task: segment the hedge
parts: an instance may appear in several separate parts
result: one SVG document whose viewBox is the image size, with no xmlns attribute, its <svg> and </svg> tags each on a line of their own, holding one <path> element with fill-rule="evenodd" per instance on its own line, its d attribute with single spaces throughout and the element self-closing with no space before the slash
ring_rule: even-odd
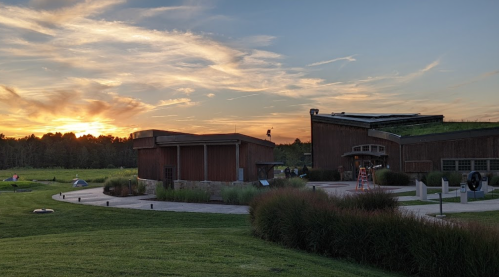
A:
<svg viewBox="0 0 499 277">
<path fill-rule="evenodd" d="M 410 177 L 406 174 L 401 172 L 397 172 L 391 171 L 388 169 L 380 169 L 375 172 L 376 179 L 376 183 L 379 185 L 390 186 L 403 186 L 408 185 L 410 181 Z"/>
<path fill-rule="evenodd" d="M 389 207 L 369 209 L 345 208 L 338 204 L 339 199 L 331 199 L 325 193 L 285 189 L 287 190 L 274 190 L 256 197 L 250 206 L 250 219 L 254 234 L 266 240 L 277 242 L 288 247 L 296 248 L 331 257 L 344 259 L 410 275 L 427 276 L 497 276 L 499 269 L 499 230 L 476 224 L 460 224 L 432 221 L 409 214 L 403 214 Z M 380 192 L 371 197 L 388 197 Z M 364 193 L 356 195 L 364 197 Z"/>
</svg>

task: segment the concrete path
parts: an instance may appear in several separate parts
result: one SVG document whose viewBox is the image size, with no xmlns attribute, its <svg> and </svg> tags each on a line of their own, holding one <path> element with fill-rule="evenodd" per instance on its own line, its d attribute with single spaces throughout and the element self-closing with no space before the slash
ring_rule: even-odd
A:
<svg viewBox="0 0 499 277">
<path fill-rule="evenodd" d="M 106 207 L 109 202 L 109 207 L 148 210 L 164 211 L 187 212 L 211 213 L 232 214 L 249 214 L 249 206 L 212 204 L 189 203 L 177 202 L 155 201 L 149 199 L 156 197 L 153 195 L 148 195 L 124 197 L 115 197 L 103 194 L 103 187 L 98 188 L 86 189 L 69 192 L 63 192 L 62 195 L 57 194 L 52 196 L 54 200 L 78 204 L 90 205 Z"/>
<path fill-rule="evenodd" d="M 52 196 L 54 200 L 72 203 L 106 207 L 109 201 L 109 207 L 164 211 L 188 212 L 211 213 L 234 214 L 249 214 L 249 206 L 214 204 L 206 204 L 156 201 L 150 200 L 155 195 L 149 195 L 125 197 L 114 197 L 103 194 L 103 188 L 94 188 L 62 193 L 62 195 L 57 194 Z M 454 203 L 443 203 L 443 214 L 449 213 L 472 212 L 499 210 L 499 199 L 470 202 L 466 204 Z M 310 182 L 306 185 L 311 188 L 321 189 L 331 194 L 347 194 L 362 193 L 355 191 L 356 183 L 355 181 L 345 182 Z M 400 206 L 401 209 L 412 212 L 420 216 L 424 216 L 428 214 L 440 214 L 440 208 L 439 203 L 435 201 L 435 204 L 408 206 Z M 394 193 L 410 191 L 415 191 L 415 186 L 401 186 L 397 187 L 381 187 L 382 189 L 394 192 Z M 397 198 L 401 201 L 418 200 L 416 196 L 405 196 Z M 438 194 L 428 194 L 428 199 L 433 201 L 438 200 Z M 441 195 L 445 198 L 456 196 L 456 192 L 452 191 L 450 193 Z"/>
</svg>

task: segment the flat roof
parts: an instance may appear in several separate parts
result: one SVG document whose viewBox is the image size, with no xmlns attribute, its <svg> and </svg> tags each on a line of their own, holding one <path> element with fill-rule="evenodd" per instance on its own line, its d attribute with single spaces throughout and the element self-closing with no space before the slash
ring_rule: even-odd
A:
<svg viewBox="0 0 499 277">
<path fill-rule="evenodd" d="M 184 145 L 188 145 L 219 144 L 219 145 L 240 143 L 242 141 L 248 142 L 270 147 L 275 147 L 275 143 L 268 141 L 237 133 L 229 134 L 201 134 L 203 135 L 156 130 L 145 130 L 133 133 L 133 139 L 136 139 L 148 137 L 153 137 L 156 145 L 161 146 Z"/>
<path fill-rule="evenodd" d="M 319 122 L 358 127 L 370 129 L 392 126 L 407 125 L 420 124 L 434 122 L 442 122 L 444 117 L 443 115 L 422 115 L 418 113 L 354 113 L 340 112 L 342 113 L 318 114 L 312 114 L 312 122 Z"/>
</svg>

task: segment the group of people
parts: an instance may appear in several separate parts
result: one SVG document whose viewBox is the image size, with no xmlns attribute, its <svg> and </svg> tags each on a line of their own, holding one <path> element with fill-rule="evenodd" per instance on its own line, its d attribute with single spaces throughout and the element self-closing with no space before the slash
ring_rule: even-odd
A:
<svg viewBox="0 0 499 277">
<path fill-rule="evenodd" d="M 308 168 L 305 164 L 302 170 L 302 174 L 300 175 L 299 175 L 299 171 L 296 165 L 292 171 L 288 166 L 284 171 L 286 179 L 287 178 L 296 177 L 298 176 L 302 177 L 307 175 L 308 173 Z"/>
</svg>

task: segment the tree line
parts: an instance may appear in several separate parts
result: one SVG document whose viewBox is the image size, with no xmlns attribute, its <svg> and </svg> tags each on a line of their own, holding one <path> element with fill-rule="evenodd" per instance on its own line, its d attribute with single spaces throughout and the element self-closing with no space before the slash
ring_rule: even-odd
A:
<svg viewBox="0 0 499 277">
<path fill-rule="evenodd" d="M 311 156 L 306 154 L 311 153 L 311 143 L 307 142 L 303 143 L 297 138 L 293 143 L 289 144 L 284 144 L 276 145 L 274 149 L 274 160 L 279 162 L 283 162 L 285 166 L 294 166 L 301 167 L 305 165 L 309 167 L 311 166 Z"/>
<path fill-rule="evenodd" d="M 132 137 L 124 138 L 115 137 L 111 135 L 95 137 L 91 135 L 85 135 L 77 138 L 74 133 L 45 133 L 41 138 L 32 135 L 21 138 L 8 138 L 0 133 L 0 169 L 18 168 L 22 167 L 43 168 L 49 168 L 58 167 L 70 169 L 75 168 L 90 168 L 137 167 L 137 155 L 136 150 L 133 150 L 133 141 Z"/>
</svg>

